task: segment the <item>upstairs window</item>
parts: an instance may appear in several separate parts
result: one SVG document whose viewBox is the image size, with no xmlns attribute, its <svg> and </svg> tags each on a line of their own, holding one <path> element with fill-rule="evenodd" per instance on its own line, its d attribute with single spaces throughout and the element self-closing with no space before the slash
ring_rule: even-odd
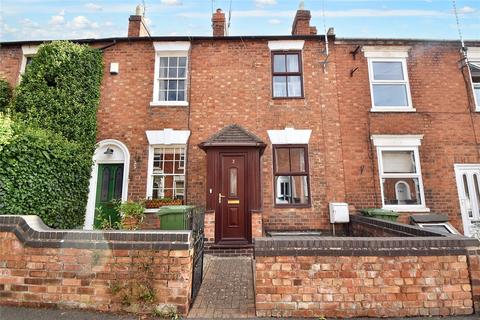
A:
<svg viewBox="0 0 480 320">
<path fill-rule="evenodd" d="M 273 98 L 299 98 L 303 97 L 302 69 L 301 56 L 301 52 L 297 51 L 295 52 L 289 51 L 291 52 L 272 52 L 272 68 Z"/>
<path fill-rule="evenodd" d="M 177 41 L 179 42 L 154 42 L 155 54 L 155 67 L 154 74 L 153 97 L 150 106 L 188 106 L 188 64 L 189 60 L 188 58 L 190 42 Z"/>
<path fill-rule="evenodd" d="M 471 75 L 472 79 L 472 83 L 474 95 L 475 102 L 476 104 L 477 110 L 480 109 L 480 60 L 478 61 L 470 62 L 469 65 Z"/>
<path fill-rule="evenodd" d="M 274 174 L 275 196 L 275 206 L 296 206 L 305 207 L 310 205 L 309 178 L 308 160 L 307 145 L 274 145 Z"/>
<path fill-rule="evenodd" d="M 406 59 L 370 59 L 369 62 L 370 79 L 372 102 L 373 103 L 372 110 L 378 109 L 382 109 L 389 112 L 389 108 L 393 111 L 412 108 L 411 103 L 410 90 L 407 72 Z"/>
<path fill-rule="evenodd" d="M 26 45 L 22 46 L 22 59 L 20 68 L 20 72 L 18 80 L 19 81 L 21 80 L 21 76 L 24 74 L 27 68 L 32 62 L 34 57 L 37 53 L 39 46 L 37 45 Z"/>
</svg>

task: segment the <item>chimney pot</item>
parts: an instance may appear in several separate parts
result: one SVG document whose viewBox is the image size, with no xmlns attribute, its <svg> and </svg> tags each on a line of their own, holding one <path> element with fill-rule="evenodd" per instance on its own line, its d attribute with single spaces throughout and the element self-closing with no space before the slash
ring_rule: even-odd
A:
<svg viewBox="0 0 480 320">
<path fill-rule="evenodd" d="M 226 24 L 225 15 L 222 10 L 219 7 L 214 14 L 212 16 L 212 26 L 213 36 L 216 37 L 221 37 L 225 36 L 226 32 Z"/>
</svg>

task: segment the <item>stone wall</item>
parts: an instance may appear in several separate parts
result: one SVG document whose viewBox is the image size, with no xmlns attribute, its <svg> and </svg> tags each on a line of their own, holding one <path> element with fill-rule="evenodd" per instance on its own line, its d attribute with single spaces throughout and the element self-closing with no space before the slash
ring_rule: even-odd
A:
<svg viewBox="0 0 480 320">
<path fill-rule="evenodd" d="M 171 305 L 180 314 L 187 314 L 191 301 L 192 263 L 192 248 L 191 231 L 169 232 L 159 232 L 137 231 L 123 232 L 117 231 L 105 232 L 55 230 L 47 228 L 37 216 L 0 216 L 0 304 L 40 307 L 81 308 L 105 311 L 116 311 L 151 312 L 156 305 Z"/>
<path fill-rule="evenodd" d="M 292 317 L 371 317 L 460 315 L 471 314 L 479 311 L 480 301 L 480 273 L 479 244 L 477 240 L 456 236 L 447 237 L 438 236 L 416 237 L 391 237 L 369 238 L 347 237 L 339 238 L 329 237 L 265 238 L 256 239 L 255 249 L 256 303 L 257 316 Z"/>
</svg>

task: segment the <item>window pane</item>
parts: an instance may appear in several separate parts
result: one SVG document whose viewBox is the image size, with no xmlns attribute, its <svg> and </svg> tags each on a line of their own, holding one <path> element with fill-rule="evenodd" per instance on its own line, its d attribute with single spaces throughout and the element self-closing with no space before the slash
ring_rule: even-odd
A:
<svg viewBox="0 0 480 320">
<path fill-rule="evenodd" d="M 374 106 L 408 106 L 408 102 L 406 88 L 406 84 L 373 84 Z"/>
<path fill-rule="evenodd" d="M 185 80 L 179 80 L 178 83 L 178 89 L 184 89 L 185 85 Z"/>
<path fill-rule="evenodd" d="M 162 176 L 154 176 L 153 179 L 152 194 L 152 198 L 154 199 L 163 198 L 164 196 L 164 180 Z"/>
<path fill-rule="evenodd" d="M 291 148 L 290 150 L 291 164 L 291 172 L 305 172 L 305 159 L 304 148 Z"/>
<path fill-rule="evenodd" d="M 178 71 L 178 77 L 180 78 L 184 78 L 186 74 L 186 69 L 184 68 L 179 68 Z"/>
<path fill-rule="evenodd" d="M 290 172 L 290 163 L 289 148 L 276 148 L 275 150 L 275 154 L 276 172 L 284 173 L 289 172 Z"/>
<path fill-rule="evenodd" d="M 159 101 L 167 101 L 167 92 L 164 90 L 160 90 L 159 95 Z"/>
<path fill-rule="evenodd" d="M 164 68 L 168 67 L 168 57 L 160 57 L 160 65 L 161 69 L 163 66 Z"/>
<path fill-rule="evenodd" d="M 300 97 L 301 95 L 301 81 L 300 76 L 288 76 L 288 96 L 291 97 Z"/>
<path fill-rule="evenodd" d="M 287 55 L 287 72 L 299 72 L 299 55 L 297 54 L 291 54 Z"/>
<path fill-rule="evenodd" d="M 177 95 L 176 91 L 169 91 L 168 94 L 168 101 L 176 101 L 177 99 Z"/>
<path fill-rule="evenodd" d="M 286 77 L 282 76 L 274 76 L 273 79 L 273 93 L 274 97 L 286 97 L 287 95 L 286 81 Z"/>
<path fill-rule="evenodd" d="M 480 192 L 479 187 L 478 174 L 474 174 L 473 177 L 474 188 L 475 190 L 476 200 L 477 208 L 479 208 L 480 210 Z"/>
<path fill-rule="evenodd" d="M 115 179 L 114 195 L 114 199 L 121 199 L 122 195 L 123 179 L 123 165 L 122 167 L 118 167 L 116 172 Z"/>
<path fill-rule="evenodd" d="M 175 67 L 172 68 L 171 66 L 168 70 L 169 70 L 168 73 L 168 77 L 171 78 L 176 78 L 177 76 L 177 68 Z"/>
<path fill-rule="evenodd" d="M 470 190 L 468 184 L 467 175 L 463 173 L 463 177 L 462 177 L 464 189 L 465 197 L 464 203 L 465 209 L 469 218 L 473 218 L 473 212 L 470 194 Z"/>
<path fill-rule="evenodd" d="M 185 67 L 186 65 L 187 58 L 185 57 L 179 57 L 178 60 L 178 65 L 181 67 Z"/>
<path fill-rule="evenodd" d="M 104 169 L 102 177 L 102 183 L 101 190 L 100 201 L 104 202 L 109 200 L 108 197 L 109 192 L 110 176 L 110 168 L 108 167 L 104 167 Z"/>
<path fill-rule="evenodd" d="M 418 178 L 383 178 L 382 181 L 383 185 L 384 203 L 386 205 L 419 205 L 421 204 L 419 183 Z"/>
<path fill-rule="evenodd" d="M 159 77 L 162 78 L 167 78 L 168 76 L 168 68 L 160 68 Z"/>
<path fill-rule="evenodd" d="M 374 80 L 404 80 L 402 62 L 373 62 L 372 64 L 373 68 L 373 72 Z"/>
<path fill-rule="evenodd" d="M 231 196 L 237 196 L 237 168 L 230 168 L 230 178 L 229 176 L 230 181 L 229 194 Z"/>
<path fill-rule="evenodd" d="M 175 69 L 178 65 L 178 57 L 169 57 L 169 67 L 174 67 Z"/>
<path fill-rule="evenodd" d="M 159 89 L 162 90 L 166 90 L 168 87 L 168 80 L 159 80 Z"/>
<path fill-rule="evenodd" d="M 178 99 L 176 100 L 181 101 L 186 101 L 185 98 L 185 91 L 183 90 L 179 90 L 178 93 Z"/>
<path fill-rule="evenodd" d="M 415 164 L 414 151 L 382 151 L 382 155 L 383 173 L 416 173 L 416 168 Z"/>
<path fill-rule="evenodd" d="M 168 89 L 171 90 L 176 90 L 177 86 L 177 81 L 175 80 L 169 80 L 168 83 Z"/>
<path fill-rule="evenodd" d="M 477 106 L 480 106 L 480 84 L 475 84 L 474 87 L 474 91 L 475 93 Z"/>
<path fill-rule="evenodd" d="M 281 54 L 276 54 L 272 57 L 274 57 L 274 72 L 284 72 L 286 71 L 285 66 L 285 55 Z"/>
<path fill-rule="evenodd" d="M 309 196 L 308 191 L 307 176 L 276 176 L 275 179 L 276 194 L 275 199 L 275 204 L 308 204 Z"/>
</svg>

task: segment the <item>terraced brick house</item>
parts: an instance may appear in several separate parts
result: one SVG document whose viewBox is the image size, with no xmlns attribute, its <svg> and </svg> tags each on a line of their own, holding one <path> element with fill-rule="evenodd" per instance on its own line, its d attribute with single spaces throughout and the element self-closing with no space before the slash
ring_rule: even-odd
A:
<svg viewBox="0 0 480 320">
<path fill-rule="evenodd" d="M 206 235 L 212 245 L 243 248 L 249 246 L 255 238 L 270 231 L 295 230 L 330 231 L 329 203 L 347 203 L 351 214 L 368 207 L 386 208 L 401 212 L 400 221 L 407 222 L 412 214 L 445 214 L 449 224 L 441 223 L 430 227 L 470 234 L 472 224 L 480 219 L 480 153 L 479 148 L 480 112 L 480 41 L 469 41 L 463 49 L 459 41 L 395 39 L 347 39 L 336 37 L 332 29 L 325 35 L 317 35 L 315 27 L 310 26 L 310 11 L 301 9 L 297 11 L 292 27 L 292 34 L 283 36 L 227 36 L 224 13 L 219 9 L 212 16 L 213 36 L 195 37 L 180 36 L 158 37 L 151 35 L 140 11 L 130 17 L 127 37 L 75 40 L 102 49 L 105 66 L 98 117 L 98 145 L 95 155 L 85 222 L 85 229 L 93 228 L 95 208 L 99 203 L 113 198 L 128 199 L 174 198 L 186 203 L 206 206 Z M 17 84 L 42 41 L 18 41 L 0 43 L 0 74 L 13 85 Z M 149 227 L 158 227 L 159 222 L 153 218 L 157 209 L 147 209 Z"/>
</svg>

